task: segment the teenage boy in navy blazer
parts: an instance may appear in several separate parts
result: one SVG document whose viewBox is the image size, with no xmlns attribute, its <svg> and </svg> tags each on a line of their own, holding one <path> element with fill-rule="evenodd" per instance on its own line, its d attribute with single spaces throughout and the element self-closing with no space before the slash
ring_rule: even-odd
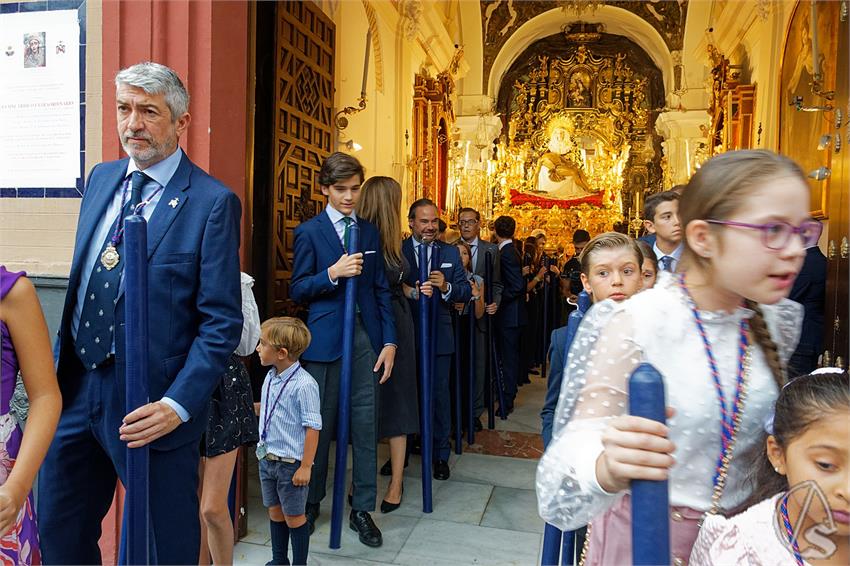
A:
<svg viewBox="0 0 850 566">
<path fill-rule="evenodd" d="M 438 232 L 437 206 L 430 199 L 419 199 L 410 206 L 408 218 L 412 236 L 402 243 L 402 251 L 412 268 L 405 283 L 423 294 L 436 297 L 438 301 L 435 335 L 436 339 L 432 381 L 432 397 L 434 401 L 433 428 L 433 478 L 439 480 L 447 480 L 450 474 L 448 463 L 450 451 L 451 413 L 451 402 L 449 382 L 450 363 L 454 349 L 452 319 L 451 314 L 454 303 L 470 301 L 472 292 L 456 247 L 437 240 Z M 431 264 L 429 268 L 430 278 L 420 285 L 418 249 L 423 245 L 428 247 L 427 257 L 430 264 L 434 248 L 439 248 L 439 265 Z M 412 300 L 411 308 L 413 312 L 416 334 L 419 335 L 420 326 L 419 309 L 416 300 Z M 423 445 L 422 450 L 429 449 Z"/>
<path fill-rule="evenodd" d="M 294 265 L 290 288 L 293 300 L 309 304 L 308 327 L 314 339 L 301 357 L 303 366 L 316 380 L 320 389 L 322 427 L 310 485 L 306 514 L 312 530 L 326 491 L 329 446 L 336 429 L 340 381 L 345 284 L 350 277 L 358 277 L 351 383 L 351 438 L 353 458 L 353 495 L 349 524 L 364 545 L 375 547 L 382 546 L 382 535 L 370 516 L 377 497 L 377 429 L 378 385 L 390 378 L 395 356 L 395 332 L 390 293 L 385 273 L 378 231 L 374 225 L 356 216 L 354 211 L 361 194 L 360 186 L 364 179 L 363 166 L 353 157 L 338 151 L 326 159 L 321 168 L 318 181 L 322 192 L 329 200 L 324 212 L 296 227 L 294 235 Z M 356 223 L 360 229 L 360 252 L 348 254 L 349 226 Z"/>
</svg>

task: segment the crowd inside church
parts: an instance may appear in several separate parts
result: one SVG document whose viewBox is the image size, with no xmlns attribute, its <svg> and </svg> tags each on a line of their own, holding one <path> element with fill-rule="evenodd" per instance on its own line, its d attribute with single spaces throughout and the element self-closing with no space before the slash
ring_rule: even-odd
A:
<svg viewBox="0 0 850 566">
<path fill-rule="evenodd" d="M 161 564 L 197 564 L 202 520 L 214 563 L 233 563 L 233 548 L 226 499 L 238 447 L 255 447 L 273 544 L 269 564 L 305 564 L 316 519 L 330 509 L 327 493 L 330 449 L 338 426 L 346 286 L 357 281 L 350 383 L 352 466 L 349 526 L 368 547 L 384 544 L 374 512 L 393 513 L 402 502 L 410 455 L 431 452 L 433 480 L 450 479 L 449 457 L 456 429 L 483 431 L 489 410 L 510 420 L 518 390 L 536 377 L 548 383 L 541 413 L 544 453 L 537 472 L 537 496 L 548 534 L 577 533 L 574 553 L 588 564 L 629 563 L 629 483 L 634 480 L 669 480 L 674 559 L 696 564 L 740 563 L 749 556 L 804 565 L 793 531 L 789 546 L 764 536 L 777 520 L 807 512 L 790 492 L 802 481 L 816 481 L 832 519 L 830 561 L 850 560 L 850 398 L 847 372 L 817 370 L 826 262 L 816 244 L 823 227 L 809 216 L 805 177 L 790 159 L 765 151 L 733 151 L 708 160 L 688 183 L 650 196 L 644 206 L 644 237 L 575 230 L 570 251 L 550 247 L 543 229 L 520 237 L 515 219 L 506 214 L 488 222 L 481 210 L 460 207 L 454 226 L 446 226 L 435 203 L 423 197 L 402 211 L 402 189 L 396 179 L 369 175 L 354 156 L 334 152 L 323 161 L 317 184 L 328 202 L 323 211 L 295 228 L 291 299 L 308 307 L 306 320 L 276 316 L 260 323 L 249 276 L 239 270 L 240 202 L 227 188 L 190 161 L 177 142 L 190 125 L 188 94 L 175 72 L 154 62 L 123 69 L 116 77 L 118 134 L 130 158 L 96 166 L 87 182 L 54 368 L 48 334 L 33 287 L 24 274 L 2 270 L 3 365 L 0 428 L 5 435 L 0 480 L 0 556 L 14 564 L 99 564 L 100 523 L 111 502 L 116 478 L 127 480 L 126 448 L 150 446 L 152 552 Z M 134 213 L 148 219 L 150 316 L 150 403 L 128 412 L 124 397 L 124 241 L 121 221 Z M 664 424 L 627 415 L 628 377 L 640 362 L 650 362 L 665 376 L 670 419 Z M 24 433 L 8 409 L 19 368 L 31 406 Z M 242 358 L 256 351 L 268 373 L 255 400 Z M 432 360 L 431 406 L 422 406 L 420 356 Z M 421 416 L 433 415 L 432 445 L 422 444 Z M 417 347 L 423 326 L 432 332 L 433 352 Z M 422 321 L 421 297 L 433 299 L 429 322 Z M 378 462 L 378 440 L 388 442 L 390 460 Z M 391 477 L 385 494 L 378 494 L 378 474 Z M 30 493 L 38 473 L 38 504 Z"/>
</svg>

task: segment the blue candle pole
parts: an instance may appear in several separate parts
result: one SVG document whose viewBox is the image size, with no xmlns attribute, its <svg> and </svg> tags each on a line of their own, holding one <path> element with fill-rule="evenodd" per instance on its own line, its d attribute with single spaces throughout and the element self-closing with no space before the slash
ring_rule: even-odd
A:
<svg viewBox="0 0 850 566">
<path fill-rule="evenodd" d="M 633 480 L 631 484 L 632 538 L 633 565 L 638 566 L 670 564 L 669 494 L 667 481 Z M 629 378 L 629 411 L 631 415 L 638 416 L 664 423 L 666 422 L 665 398 L 665 390 L 662 376 L 651 364 L 641 363 Z"/>
<path fill-rule="evenodd" d="M 344 494 L 346 482 L 347 454 L 350 430 L 350 409 L 355 311 L 357 292 L 357 277 L 346 278 L 345 289 L 341 370 L 339 388 L 336 447 L 330 539 L 329 545 L 330 549 L 339 549 L 341 544 L 341 535 L 344 506 Z M 348 228 L 349 232 L 348 254 L 359 253 L 359 226 L 355 223 L 351 223 Z"/>
<path fill-rule="evenodd" d="M 477 321 L 475 316 L 474 309 L 470 309 L 468 314 L 469 322 L 469 339 L 470 343 L 469 348 L 468 385 L 469 394 L 467 399 L 468 405 L 467 441 L 469 446 L 475 443 L 475 430 L 474 423 L 475 417 L 474 412 L 476 389 L 476 371 L 477 367 L 476 358 L 476 347 L 477 331 L 476 327 Z"/>
<path fill-rule="evenodd" d="M 130 215 L 124 221 L 124 269 L 126 333 L 125 337 L 126 367 L 126 409 L 128 413 L 149 402 L 148 374 L 148 302 L 147 223 L 141 215 Z M 149 445 L 139 448 L 127 448 L 127 480 L 125 506 L 125 532 L 126 552 L 122 553 L 125 560 L 124 564 L 139 565 L 150 564 L 149 479 Z"/>
<path fill-rule="evenodd" d="M 421 451 L 423 512 L 432 513 L 432 452 L 433 448 L 432 431 L 432 386 L 431 371 L 432 367 L 431 328 L 431 300 L 420 292 L 419 297 L 419 317 L 420 321 L 419 344 L 420 385 L 421 389 Z M 420 284 L 429 280 L 429 274 L 426 244 L 418 247 L 419 279 Z"/>
<path fill-rule="evenodd" d="M 493 323 L 491 314 L 485 312 L 486 322 L 486 334 L 485 345 L 487 349 L 485 368 L 485 403 L 487 407 L 487 411 L 488 429 L 495 429 L 495 420 L 493 386 L 493 375 L 496 369 L 493 360 Z M 492 252 L 487 251 L 485 255 L 485 271 L 484 280 L 485 302 L 488 305 L 492 303 L 492 295 L 493 263 Z"/>
<path fill-rule="evenodd" d="M 455 407 L 455 454 L 462 455 L 462 390 L 461 386 L 462 372 L 461 347 L 461 315 L 454 309 L 451 317 L 453 318 L 455 361 L 455 374 L 454 385 Z"/>
</svg>

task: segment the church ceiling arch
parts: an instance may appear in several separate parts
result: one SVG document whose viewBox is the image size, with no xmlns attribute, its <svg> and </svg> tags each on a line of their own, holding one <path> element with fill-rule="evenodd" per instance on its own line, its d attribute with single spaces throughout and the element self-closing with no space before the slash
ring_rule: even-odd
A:
<svg viewBox="0 0 850 566">
<path fill-rule="evenodd" d="M 557 3 L 549 1 L 481 0 L 481 24 L 484 43 L 483 56 L 483 86 L 491 96 L 495 96 L 505 71 L 513 62 L 514 56 L 539 38 L 554 34 L 569 23 L 579 20 L 604 24 L 607 32 L 628 37 L 648 53 L 656 65 L 662 72 L 664 85 L 668 88 L 672 86 L 673 61 L 671 53 L 683 49 L 688 0 L 672 1 L 605 1 L 594 11 L 586 11 L 579 16 L 572 12 L 566 12 L 556 7 Z"/>
</svg>

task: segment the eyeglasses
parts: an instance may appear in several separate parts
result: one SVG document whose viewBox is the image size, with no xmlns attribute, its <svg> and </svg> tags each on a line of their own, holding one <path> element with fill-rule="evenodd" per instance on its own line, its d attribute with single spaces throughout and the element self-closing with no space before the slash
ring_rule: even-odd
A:
<svg viewBox="0 0 850 566">
<path fill-rule="evenodd" d="M 479 220 L 474 219 L 471 219 L 467 220 L 459 220 L 458 225 L 462 227 L 467 226 L 473 226 L 479 223 Z"/>
<path fill-rule="evenodd" d="M 732 221 L 706 220 L 709 224 L 713 224 L 760 230 L 762 234 L 762 243 L 770 250 L 783 250 L 788 244 L 793 234 L 800 236 L 804 248 L 808 249 L 817 245 L 823 229 L 823 225 L 815 220 L 808 220 L 796 227 L 786 222 L 778 221 L 761 224 L 752 224 Z"/>
</svg>

